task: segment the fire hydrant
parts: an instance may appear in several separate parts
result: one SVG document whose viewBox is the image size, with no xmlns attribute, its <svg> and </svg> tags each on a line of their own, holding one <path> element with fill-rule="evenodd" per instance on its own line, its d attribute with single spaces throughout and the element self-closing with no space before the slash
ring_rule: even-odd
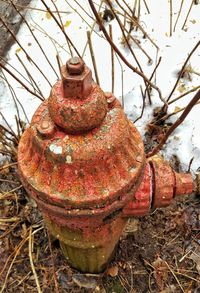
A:
<svg viewBox="0 0 200 293">
<path fill-rule="evenodd" d="M 111 94 L 105 94 L 97 84 L 93 82 L 91 71 L 80 58 L 72 57 L 61 70 L 62 78 L 52 88 L 49 98 L 40 105 L 32 119 L 30 127 L 26 129 L 20 141 L 18 151 L 18 159 L 19 173 L 23 184 L 28 193 L 36 202 L 50 231 L 59 241 L 64 254 L 71 266 L 83 272 L 97 273 L 103 271 L 111 257 L 129 217 L 147 215 L 152 208 L 161 207 L 169 205 L 172 199 L 178 195 L 193 193 L 193 182 L 191 174 L 178 174 L 174 172 L 167 162 L 157 159 L 145 160 L 144 146 L 140 135 L 136 128 L 127 118 L 118 100 Z"/>
</svg>

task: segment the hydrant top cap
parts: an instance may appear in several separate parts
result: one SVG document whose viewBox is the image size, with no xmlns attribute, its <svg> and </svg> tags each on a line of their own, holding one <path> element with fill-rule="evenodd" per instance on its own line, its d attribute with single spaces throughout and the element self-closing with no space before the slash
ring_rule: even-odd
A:
<svg viewBox="0 0 200 293">
<path fill-rule="evenodd" d="M 91 70 L 87 67 L 81 58 L 77 57 L 73 57 L 67 61 L 66 65 L 62 66 L 61 71 L 61 80 L 56 83 L 52 88 L 48 103 L 48 107 L 50 115 L 55 124 L 59 126 L 67 133 L 81 133 L 89 131 L 101 125 L 108 111 L 108 104 L 106 96 L 99 86 L 93 82 Z"/>
</svg>

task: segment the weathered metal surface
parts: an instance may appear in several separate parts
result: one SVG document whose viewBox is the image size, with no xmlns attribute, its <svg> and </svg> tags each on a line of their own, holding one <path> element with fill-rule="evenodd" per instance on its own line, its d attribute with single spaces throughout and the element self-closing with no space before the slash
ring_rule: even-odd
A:
<svg viewBox="0 0 200 293">
<path fill-rule="evenodd" d="M 64 130 L 64 132 L 73 134 L 85 132 L 98 127 L 103 121 L 107 113 L 108 105 L 105 95 L 98 85 L 93 82 L 91 70 L 86 66 L 80 58 L 76 58 L 74 57 L 69 60 L 66 65 L 61 68 L 62 80 L 57 82 L 52 88 L 48 104 L 49 113 L 54 122 Z"/>
<path fill-rule="evenodd" d="M 167 162 L 161 159 L 159 159 L 152 157 L 146 165 L 144 176 L 142 182 L 136 192 L 132 199 L 123 210 L 123 217 L 143 216 L 149 213 L 152 208 L 156 208 L 168 206 L 170 204 L 174 197 L 181 195 L 190 194 L 195 190 L 195 188 L 191 174 L 177 173 L 173 170 Z"/>
<path fill-rule="evenodd" d="M 174 172 L 175 176 L 175 185 L 174 196 L 184 195 L 186 194 L 190 194 L 195 190 L 195 186 L 193 180 L 192 181 L 192 176 L 189 172 L 188 174 L 184 173 L 180 173 Z"/>
<path fill-rule="evenodd" d="M 76 218 L 72 217 L 67 219 L 67 225 L 60 224 L 55 218 L 48 214 L 44 214 L 45 220 L 49 228 L 54 235 L 60 241 L 62 250 L 64 254 L 69 261 L 72 266 L 84 272 L 88 272 L 97 273 L 103 271 L 112 255 L 116 245 L 121 235 L 127 221 L 127 219 L 122 218 L 120 214 L 116 214 L 109 218 L 105 218 L 105 220 L 101 222 L 101 216 L 99 220 L 94 217 L 90 218 L 86 217 L 78 217 Z M 81 222 L 83 223 L 82 228 L 79 226 Z"/>
<path fill-rule="evenodd" d="M 139 216 L 147 214 L 152 207 L 158 207 L 168 205 L 175 194 L 191 192 L 191 179 L 189 175 L 180 176 L 172 171 L 166 162 L 151 161 L 146 164 L 143 144 L 140 135 L 135 127 L 127 118 L 120 104 L 112 93 L 104 93 L 92 80 L 91 72 L 81 59 L 72 57 L 62 69 L 62 79 L 53 86 L 49 99 L 42 103 L 33 116 L 30 127 L 25 131 L 19 143 L 18 156 L 19 173 L 23 184 L 27 191 L 36 201 L 52 234 L 59 239 L 64 254 L 68 259 L 70 264 L 81 271 L 95 273 L 103 270 L 111 256 L 124 227 L 128 216 Z"/>
<path fill-rule="evenodd" d="M 143 216 L 148 214 L 151 208 L 152 201 L 153 183 L 153 177 L 152 170 L 149 163 L 147 163 L 145 169 L 145 171 L 142 182 L 136 192 L 135 195 L 133 193 L 133 197 L 132 201 L 127 204 L 123 210 L 123 216 L 126 217 Z"/>
<path fill-rule="evenodd" d="M 26 130 L 20 142 L 18 155 L 19 165 L 22 175 L 28 182 L 36 192 L 40 193 L 40 198 L 53 204 L 63 205 L 67 208 L 84 208 L 94 206 L 101 207 L 113 202 L 119 198 L 126 197 L 127 192 L 132 188 L 142 173 L 144 166 L 144 160 L 143 145 L 136 129 L 128 121 L 118 103 L 108 112 L 101 126 L 83 135 L 74 135 L 68 134 L 62 131 L 55 125 L 53 130 L 54 134 L 50 139 L 45 137 L 45 134 L 38 133 L 38 126 L 48 120 L 51 126 L 51 119 L 48 113 L 47 104 L 47 100 L 39 108 L 36 112 L 32 120 L 31 127 Z"/>
<path fill-rule="evenodd" d="M 37 202 L 51 231 L 61 242 L 64 253 L 70 257 L 72 265 L 83 271 L 96 272 L 102 270 L 112 253 L 126 222 L 121 216 L 123 208 L 131 199 L 141 181 L 145 165 L 145 157 L 143 144 L 140 136 L 136 128 L 127 118 L 119 102 L 111 93 L 105 93 L 92 81 L 91 72 L 80 59 L 71 59 L 62 70 L 62 80 L 57 82 L 52 89 L 49 99 L 41 104 L 32 119 L 30 127 L 25 131 L 20 141 L 18 153 L 19 172 L 23 183 L 27 191 Z M 78 246 L 78 240 L 70 240 L 71 234 L 76 235 L 75 239 L 79 239 L 80 245 L 79 251 L 81 259 L 86 258 L 82 262 L 82 266 L 73 257 Z M 87 254 L 94 255 L 94 260 L 88 259 Z"/>
<path fill-rule="evenodd" d="M 151 160 L 150 163 L 152 167 L 153 171 L 154 182 L 153 185 L 153 200 L 152 204 L 153 208 L 163 207 L 168 206 L 173 198 L 174 194 L 175 180 L 174 173 L 172 169 L 166 161 L 156 160 Z"/>
<path fill-rule="evenodd" d="M 155 208 L 160 207 L 164 207 L 169 205 L 174 197 L 181 195 L 190 194 L 194 191 L 194 186 L 193 179 L 191 174 L 179 173 L 175 172 L 170 166 L 169 163 L 163 160 L 158 161 L 153 159 L 149 162 L 152 166 L 154 174 L 154 182 L 153 187 L 154 185 L 153 198 L 153 207 Z"/>
</svg>

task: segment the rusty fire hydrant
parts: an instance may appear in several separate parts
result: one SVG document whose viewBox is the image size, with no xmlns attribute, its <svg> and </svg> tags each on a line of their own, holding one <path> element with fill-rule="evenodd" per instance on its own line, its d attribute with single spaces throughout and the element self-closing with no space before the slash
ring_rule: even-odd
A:
<svg viewBox="0 0 200 293">
<path fill-rule="evenodd" d="M 136 128 L 127 118 L 118 100 L 111 94 L 105 94 L 97 84 L 93 82 L 91 71 L 80 58 L 72 57 L 62 69 L 62 78 L 53 86 L 49 98 L 40 105 L 33 117 L 30 127 L 23 133 L 18 150 L 18 157 L 19 173 L 23 184 L 29 194 L 37 203 L 47 225 L 52 234 L 59 239 L 61 247 L 65 256 L 73 267 L 83 272 L 97 273 L 103 271 L 111 257 L 128 218 L 134 216 L 142 216 L 148 214 L 152 208 L 168 206 L 173 198 L 179 195 L 192 193 L 194 188 L 191 174 L 176 174 L 166 161 L 152 159 L 146 161 L 142 139 Z"/>
</svg>

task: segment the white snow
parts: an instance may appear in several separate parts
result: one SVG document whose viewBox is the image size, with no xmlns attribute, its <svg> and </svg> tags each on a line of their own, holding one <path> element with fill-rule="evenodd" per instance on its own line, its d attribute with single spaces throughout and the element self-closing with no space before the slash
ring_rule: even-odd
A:
<svg viewBox="0 0 200 293">
<path fill-rule="evenodd" d="M 150 11 L 149 15 L 146 10 L 143 1 L 141 1 L 141 15 L 140 22 L 144 29 L 159 47 L 159 52 L 147 38 L 143 38 L 139 30 L 135 35 L 147 53 L 151 56 L 153 63 L 149 66 L 148 59 L 140 49 L 134 44 L 131 44 L 146 76 L 150 77 L 159 57 L 163 57 L 156 73 L 156 85 L 161 89 L 163 97 L 167 98 L 172 89 L 177 77 L 177 73 L 181 68 L 189 53 L 200 38 L 200 4 L 193 6 L 184 30 L 181 29 L 188 11 L 191 1 L 185 1 L 177 26 L 171 37 L 169 35 L 170 24 L 169 1 L 156 0 L 158 1 L 147 1 Z M 84 51 L 87 41 L 86 31 L 94 25 L 92 36 L 92 42 L 101 86 L 104 91 L 111 91 L 111 52 L 110 47 L 94 22 L 94 18 L 87 0 L 77 1 L 56 0 L 55 1 L 65 26 L 65 30 L 83 57 L 87 65 L 93 70 L 91 58 L 88 45 Z M 41 1 L 32 0 L 31 7 L 36 9 L 30 9 L 26 17 L 30 26 L 58 75 L 59 71 L 56 59 L 58 53 L 63 65 L 70 56 L 69 49 L 64 36 L 50 15 L 42 10 L 46 10 Z M 19 44 L 14 44 L 8 54 L 10 64 L 28 78 L 27 74 L 15 54 L 17 54 L 33 77 L 35 82 L 46 98 L 49 94 L 51 88 L 45 78 L 46 76 L 52 85 L 57 80 L 57 76 L 49 65 L 31 34 L 27 26 L 23 24 L 17 36 L 18 40 L 41 69 L 45 76 L 40 73 L 28 59 L 25 53 L 19 49 Z M 174 154 L 178 156 L 181 161 L 183 169 L 187 169 L 191 158 L 194 157 L 191 170 L 195 171 L 200 165 L 200 132 L 199 105 L 197 105 L 188 116 L 184 123 L 172 134 L 162 151 L 167 160 Z M 144 86 L 143 80 L 115 58 L 115 87 L 114 94 L 122 101 L 122 72 L 123 79 L 124 110 L 133 122 L 140 114 L 142 106 L 142 99 L 140 86 Z M 5 74 L 30 119 L 41 101 L 30 94 L 10 76 Z M 0 80 L 0 110 L 13 128 L 15 124 L 16 108 L 8 87 Z M 136 124 L 143 136 L 146 124 L 150 121 L 153 107 L 163 104 L 154 90 L 152 100 L 153 106 L 146 105 L 142 119 L 138 120 Z M 121 43 L 121 33 L 117 21 L 113 20 L 109 23 L 112 24 L 114 41 L 130 63 L 137 67 L 130 52 Z M 181 86 L 188 90 L 195 86 L 200 85 L 200 75 L 192 74 L 192 81 L 181 80 L 171 99 L 180 95 Z M 192 56 L 189 62 L 193 70 L 200 72 L 200 48 L 198 48 Z M 183 108 L 194 95 L 193 93 L 170 105 L 170 111 L 174 111 L 175 107 Z M 173 0 L 173 27 L 180 7 L 180 0 Z M 56 11 L 51 0 L 44 1 L 51 9 Z M 20 106 L 21 118 L 26 119 Z M 171 118 L 172 122 L 176 121 L 178 114 Z M 81 9 L 79 5 L 84 8 L 85 12 Z M 13 72 L 12 67 L 7 67 Z M 25 85 L 30 85 L 24 80 Z M 17 72 L 16 76 L 21 78 Z"/>
</svg>

